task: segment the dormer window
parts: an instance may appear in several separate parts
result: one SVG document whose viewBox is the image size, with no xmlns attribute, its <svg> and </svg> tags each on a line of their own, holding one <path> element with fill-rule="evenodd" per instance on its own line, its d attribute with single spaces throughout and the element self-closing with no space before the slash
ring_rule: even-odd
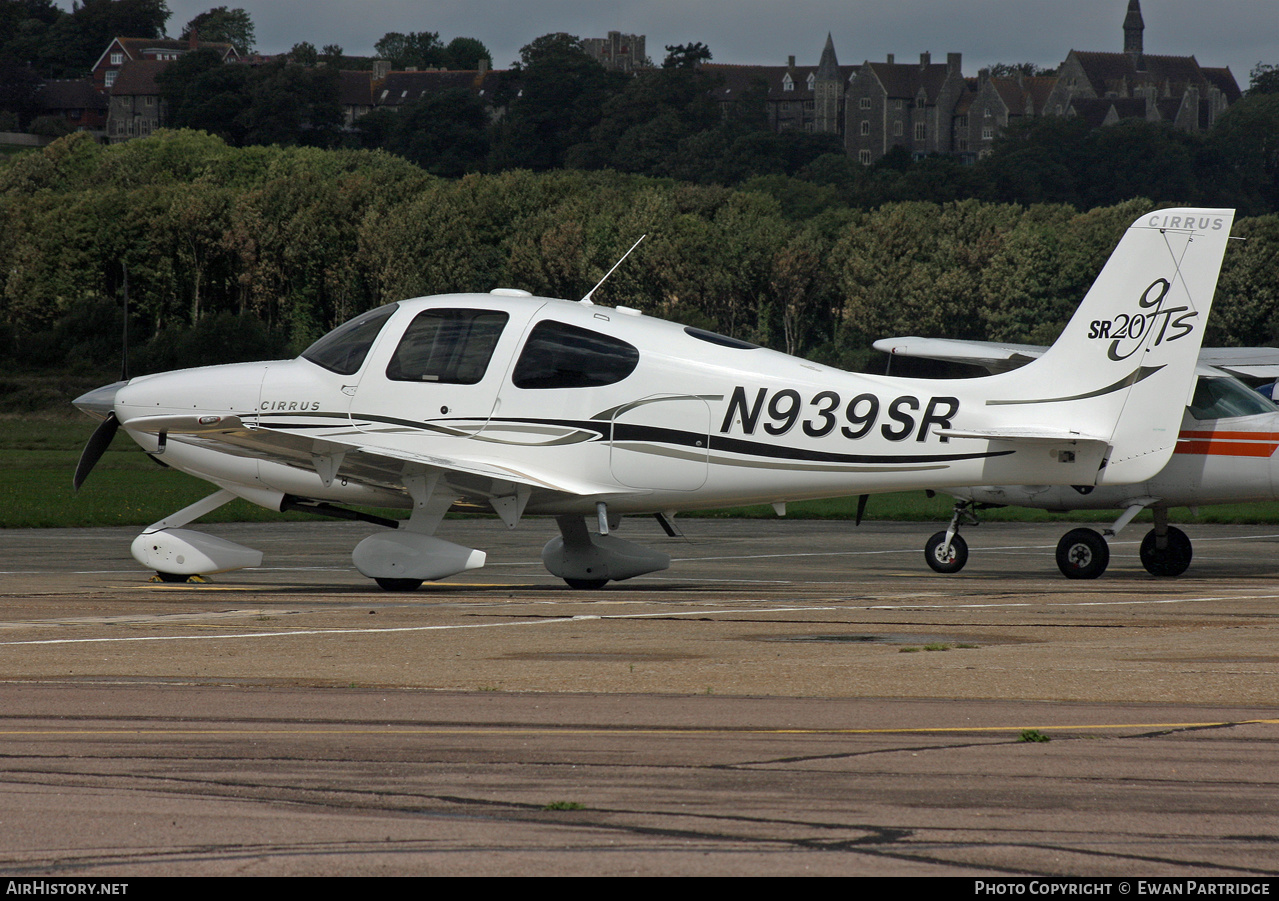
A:
<svg viewBox="0 0 1279 901">
<path fill-rule="evenodd" d="M 814 90 L 815 82 L 815 75 L 812 73 L 810 73 L 807 78 L 807 89 L 810 91 Z"/>
<path fill-rule="evenodd" d="M 783 91 L 790 92 L 794 90 L 794 83 L 789 73 L 784 75 L 782 83 Z"/>
</svg>

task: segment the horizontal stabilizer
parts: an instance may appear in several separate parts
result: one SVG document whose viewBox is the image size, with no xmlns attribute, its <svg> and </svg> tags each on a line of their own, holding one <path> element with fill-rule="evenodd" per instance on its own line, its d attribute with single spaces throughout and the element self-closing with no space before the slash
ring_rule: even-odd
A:
<svg viewBox="0 0 1279 901">
<path fill-rule="evenodd" d="M 1021 442 L 1051 443 L 1070 442 L 1093 442 L 1109 444 L 1105 436 L 1087 435 L 1077 432 L 1027 428 L 1025 429 L 1007 428 L 1005 429 L 975 430 L 943 429 L 936 431 L 937 435 L 944 438 L 967 438 Z"/>
</svg>

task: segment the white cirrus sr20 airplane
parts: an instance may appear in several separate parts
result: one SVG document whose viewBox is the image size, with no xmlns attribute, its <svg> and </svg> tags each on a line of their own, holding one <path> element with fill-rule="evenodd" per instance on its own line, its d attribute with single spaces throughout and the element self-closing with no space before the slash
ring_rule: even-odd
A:
<svg viewBox="0 0 1279 901">
<path fill-rule="evenodd" d="M 1182 417 L 1177 445 L 1167 465 L 1151 479 L 1123 486 L 982 485 L 943 489 L 957 500 L 949 527 L 931 536 L 925 544 L 925 562 L 938 573 L 956 573 L 967 563 L 968 547 L 958 530 L 964 522 L 976 524 L 976 511 L 1003 506 L 1020 506 L 1059 512 L 1075 510 L 1119 510 L 1118 519 L 1104 531 L 1076 527 L 1065 534 L 1057 546 L 1057 565 L 1065 577 L 1079 579 L 1098 578 L 1107 568 L 1110 556 L 1108 543 L 1144 509 L 1151 509 L 1154 523 L 1143 539 L 1138 553 L 1144 568 L 1154 576 L 1180 576 L 1190 565 L 1193 550 L 1189 536 L 1168 521 L 1169 508 L 1279 500 L 1279 406 L 1235 377 L 1279 379 L 1279 348 L 1252 348 L 1202 348 L 1194 391 Z M 893 355 L 978 365 L 992 372 L 1008 371 L 1041 356 L 1047 348 L 1030 345 L 909 337 L 876 340 L 874 347 Z"/>
<path fill-rule="evenodd" d="M 385 526 L 353 548 L 355 568 L 387 590 L 406 590 L 483 565 L 486 554 L 434 536 L 449 509 L 493 511 L 511 529 L 530 513 L 554 515 L 560 531 L 541 551 L 546 569 L 575 588 L 591 588 L 667 568 L 670 557 L 613 535 L 622 514 L 653 514 L 669 529 L 669 516 L 684 510 L 803 499 L 977 484 L 1087 486 L 1140 483 L 1158 475 L 1173 454 L 1234 212 L 1222 209 L 1169 209 L 1146 214 L 1130 226 L 1057 342 L 1037 360 L 1019 369 L 982 378 L 938 381 L 870 376 L 842 371 L 623 309 L 538 297 L 512 290 L 418 298 L 368 311 L 317 341 L 296 360 L 218 366 L 138 377 L 87 393 L 74 403 L 103 420 L 82 455 L 75 482 L 81 483 L 119 427 L 162 462 L 216 485 L 211 496 L 148 527 L 132 544 L 134 559 L 170 579 L 259 565 L 262 553 L 183 526 L 237 496 L 276 510 L 300 509 L 364 519 Z M 408 509 L 407 520 L 385 519 L 350 510 L 350 506 Z"/>
</svg>

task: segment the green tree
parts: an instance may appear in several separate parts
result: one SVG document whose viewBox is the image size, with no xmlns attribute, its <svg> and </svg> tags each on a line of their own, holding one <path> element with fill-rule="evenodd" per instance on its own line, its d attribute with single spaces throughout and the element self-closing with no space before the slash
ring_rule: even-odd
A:
<svg viewBox="0 0 1279 901">
<path fill-rule="evenodd" d="M 301 144 L 313 146 L 334 146 L 340 135 L 342 112 L 339 100 L 337 72 L 330 68 L 311 68 L 279 62 L 258 68 L 248 86 L 250 104 L 236 119 L 244 128 L 244 142 L 259 144 Z"/>
<path fill-rule="evenodd" d="M 1279 269 L 1279 213 L 1266 216 L 1237 220 L 1231 235 L 1245 240 L 1232 241 L 1226 253 L 1204 341 L 1219 346 L 1273 346 L 1279 339 L 1279 279 L 1274 278 Z"/>
<path fill-rule="evenodd" d="M 489 150 L 488 117 L 485 105 L 472 91 L 459 88 L 444 91 L 405 105 L 389 120 L 392 129 L 382 147 L 415 163 L 433 174 L 448 177 L 457 177 L 469 172 L 481 171 L 485 166 Z"/>
<path fill-rule="evenodd" d="M 1279 93 L 1250 94 L 1227 109 L 1210 133 L 1206 141 L 1204 165 L 1211 173 L 1215 202 L 1236 206 L 1244 215 L 1256 215 L 1279 210 Z"/>
<path fill-rule="evenodd" d="M 72 13 L 59 17 L 49 28 L 42 39 L 40 66 L 41 72 L 49 71 L 55 77 L 84 77 L 112 39 L 118 36 L 149 38 L 163 37 L 165 24 L 171 15 L 164 0 L 83 0 L 73 5 Z"/>
<path fill-rule="evenodd" d="M 242 57 L 253 51 L 256 40 L 255 29 L 250 16 L 243 8 L 229 9 L 225 6 L 218 6 L 197 15 L 183 28 L 180 38 L 187 41 L 194 29 L 201 41 L 231 43 Z"/>
<path fill-rule="evenodd" d="M 169 124 L 175 128 L 196 128 L 215 134 L 232 144 L 244 143 L 246 129 L 242 118 L 250 105 L 248 86 L 254 73 L 248 66 L 224 64 L 215 50 L 203 49 L 182 55 L 157 75 L 156 80 L 168 108 Z"/>
<path fill-rule="evenodd" d="M 601 120 L 591 131 L 589 140 L 575 148 L 574 160 L 579 166 L 658 175 L 671 174 L 677 168 L 681 142 L 697 133 L 718 127 L 721 118 L 718 106 L 710 92 L 718 79 L 694 67 L 672 67 L 641 72 L 626 82 L 622 90 L 605 101 L 601 111 Z"/>
<path fill-rule="evenodd" d="M 33 26 L 40 27 L 42 31 L 55 22 L 64 14 L 51 0 L 5 0 L 0 6 L 0 53 L 9 50 L 9 45 L 20 37 Z"/>
<path fill-rule="evenodd" d="M 1247 94 L 1251 96 L 1259 94 L 1274 94 L 1279 93 L 1279 65 L 1258 63 L 1250 72 L 1250 84 Z"/>
<path fill-rule="evenodd" d="M 379 57 L 389 60 L 394 69 L 416 68 L 420 69 L 440 67 L 445 64 L 446 52 L 437 32 L 422 32 L 401 33 L 395 32 L 388 33 L 375 43 L 374 48 Z"/>
<path fill-rule="evenodd" d="M 976 339 L 984 337 L 982 279 L 997 255 L 1005 236 L 1021 215 L 1015 207 L 967 201 L 941 206 L 922 203 L 892 204 L 879 209 L 845 233 L 835 248 L 834 257 L 842 261 L 839 277 L 843 301 L 841 333 L 846 344 L 861 347 L 878 338 L 897 335 L 941 336 Z"/>
<path fill-rule="evenodd" d="M 662 65 L 663 68 L 698 68 L 701 63 L 708 62 L 713 58 L 710 48 L 700 42 L 686 44 L 664 46 L 667 53 Z"/>
<path fill-rule="evenodd" d="M 486 46 L 478 39 L 467 37 L 456 37 L 445 47 L 444 58 L 444 65 L 450 70 L 475 70 L 479 68 L 480 60 L 488 60 L 491 69 L 492 55 Z"/>
<path fill-rule="evenodd" d="M 541 36 L 521 49 L 521 60 L 513 66 L 513 83 L 520 86 L 510 99 L 509 108 L 499 127 L 493 153 L 495 168 L 525 168 L 543 170 L 564 166 L 569 147 L 588 142 L 591 129 L 601 121 L 604 103 L 625 85 L 628 76 L 607 71 L 584 51 L 578 37 L 557 33 Z"/>
<path fill-rule="evenodd" d="M 303 41 L 293 45 L 288 55 L 291 61 L 302 66 L 312 67 L 318 64 L 319 54 L 314 45 L 307 41 Z"/>
<path fill-rule="evenodd" d="M 1033 206 L 1014 225 L 1002 231 L 999 245 L 982 268 L 979 292 L 978 331 L 990 340 L 1051 345 L 1084 296 L 1127 226 L 1152 205 L 1148 199 L 1136 199 L 1119 205 L 1097 208 L 1081 214 L 1065 205 Z"/>
<path fill-rule="evenodd" d="M 1015 77 L 1019 75 L 1026 77 L 1045 76 L 1055 74 L 1056 69 L 1046 68 L 1030 62 L 1010 63 L 996 62 L 989 67 L 990 75 L 994 77 Z"/>
<path fill-rule="evenodd" d="M 31 68 L 11 57 L 0 55 L 0 110 L 14 115 L 20 124 L 26 125 L 40 110 L 39 97 L 41 82 L 40 78 Z"/>
</svg>

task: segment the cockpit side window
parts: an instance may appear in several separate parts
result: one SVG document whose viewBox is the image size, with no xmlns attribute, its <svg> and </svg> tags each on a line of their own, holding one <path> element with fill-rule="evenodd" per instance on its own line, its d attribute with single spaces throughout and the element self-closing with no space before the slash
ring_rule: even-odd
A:
<svg viewBox="0 0 1279 901">
<path fill-rule="evenodd" d="M 1214 378 L 1200 377 L 1197 382 L 1190 408 L 1191 415 L 1198 421 L 1214 420 L 1279 412 L 1279 407 L 1258 393 L 1232 378 Z"/>
<path fill-rule="evenodd" d="M 398 304 L 390 304 L 365 313 L 343 324 L 315 342 L 301 354 L 302 358 L 341 375 L 352 375 L 360 369 L 370 349 L 385 323 L 396 310 Z"/>
<path fill-rule="evenodd" d="M 386 370 L 388 379 L 399 381 L 422 381 L 452 384 L 476 384 L 484 377 L 495 348 L 509 317 L 506 312 L 474 309 L 434 309 L 424 311 L 416 316 L 401 339 Z"/>
<path fill-rule="evenodd" d="M 516 387 L 528 389 L 595 387 L 616 383 L 628 377 L 638 365 L 639 353 L 635 347 L 624 341 L 590 330 L 545 319 L 533 328 L 512 373 L 512 381 Z"/>
</svg>

